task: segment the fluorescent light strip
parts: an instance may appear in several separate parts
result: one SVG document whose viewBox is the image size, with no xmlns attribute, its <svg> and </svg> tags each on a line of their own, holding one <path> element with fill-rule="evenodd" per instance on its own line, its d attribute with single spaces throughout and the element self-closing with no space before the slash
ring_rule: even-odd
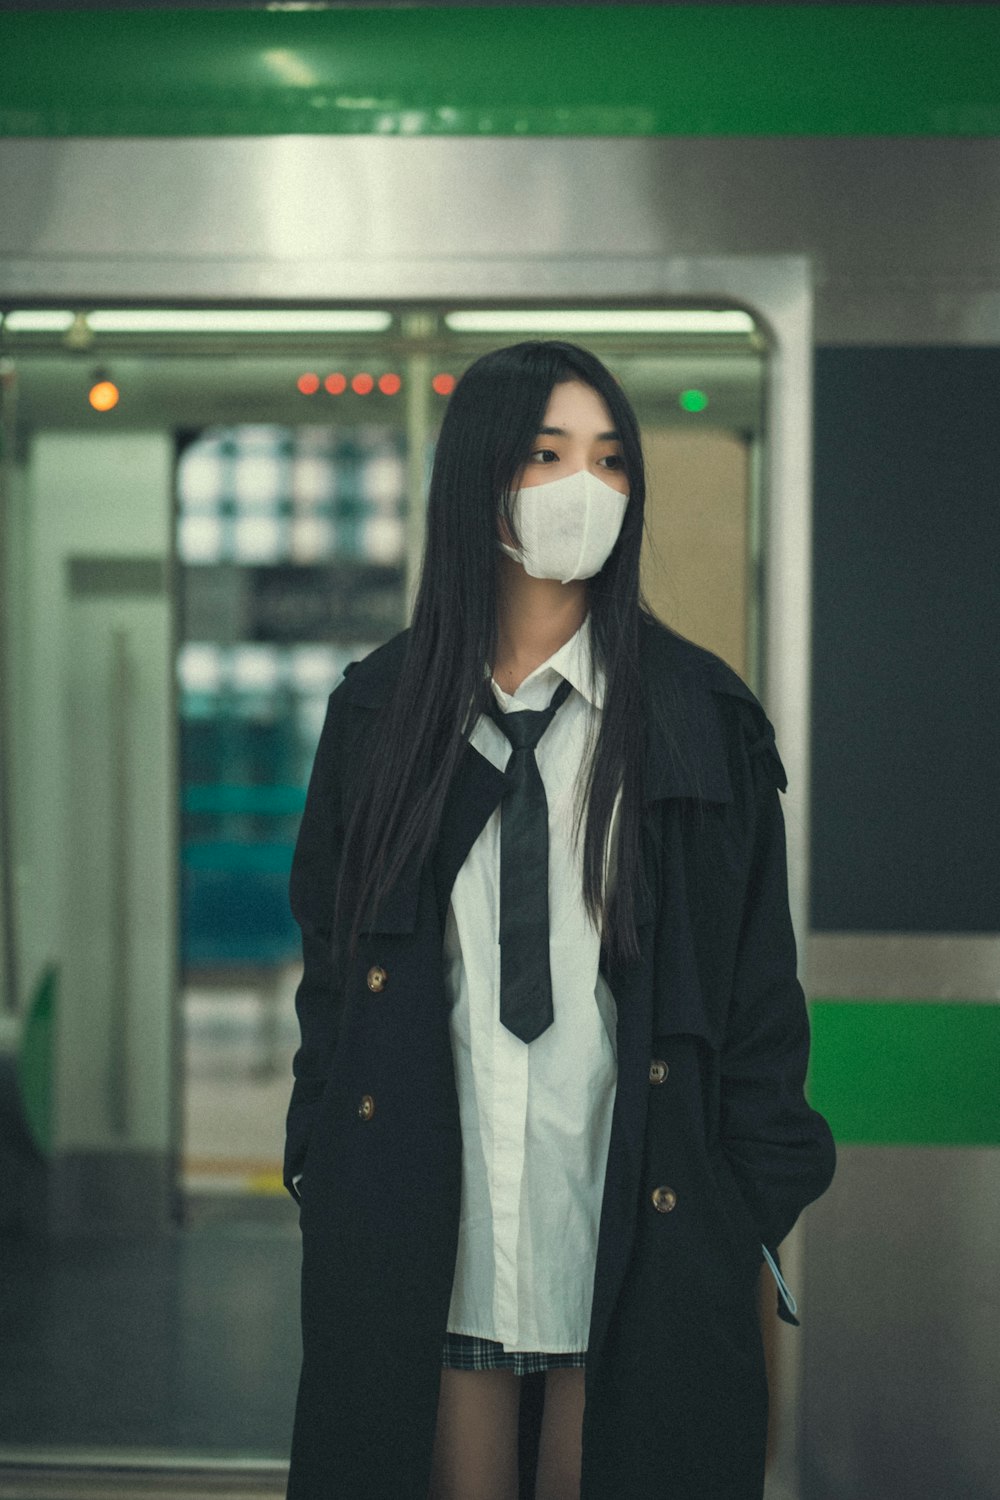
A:
<svg viewBox="0 0 1000 1500">
<path fill-rule="evenodd" d="M 270 310 L 250 311 L 215 309 L 192 310 L 142 309 L 95 310 L 86 315 L 86 325 L 92 333 L 212 333 L 255 334 L 278 333 L 298 334 L 354 332 L 383 332 L 391 326 L 392 318 L 388 312 L 360 310 Z M 22 309 L 9 312 L 3 320 L 4 328 L 11 333 L 65 332 L 73 327 L 76 315 L 69 311 L 41 309 Z"/>
<path fill-rule="evenodd" d="M 659 310 L 532 310 L 522 311 L 496 310 L 456 311 L 445 315 L 446 326 L 454 332 L 566 332 L 589 333 L 747 333 L 755 328 L 754 320 L 748 313 L 738 310 L 663 309 Z"/>
<path fill-rule="evenodd" d="M 75 320 L 74 314 L 68 311 L 24 309 L 12 311 L 4 316 L 3 323 L 5 330 L 11 332 L 65 332 L 71 328 Z"/>
<path fill-rule="evenodd" d="M 267 310 L 251 311 L 218 309 L 188 310 L 121 309 L 117 310 L 96 310 L 87 315 L 87 325 L 94 333 L 284 333 L 383 332 L 391 326 L 391 314 L 381 311 L 345 310 Z"/>
</svg>

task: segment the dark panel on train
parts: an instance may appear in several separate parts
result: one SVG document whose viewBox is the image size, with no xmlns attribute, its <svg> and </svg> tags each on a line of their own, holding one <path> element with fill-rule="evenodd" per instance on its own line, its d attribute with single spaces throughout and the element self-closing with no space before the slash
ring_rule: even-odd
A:
<svg viewBox="0 0 1000 1500">
<path fill-rule="evenodd" d="M 815 931 L 992 932 L 1000 928 L 1000 570 L 1000 350 L 993 348 L 825 348 L 816 350 L 814 618 L 812 750 L 811 923 Z"/>
</svg>

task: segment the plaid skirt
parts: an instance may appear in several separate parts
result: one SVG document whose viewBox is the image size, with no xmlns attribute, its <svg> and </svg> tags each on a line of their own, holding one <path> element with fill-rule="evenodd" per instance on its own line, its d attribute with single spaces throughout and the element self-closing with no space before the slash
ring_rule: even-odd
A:
<svg viewBox="0 0 1000 1500">
<path fill-rule="evenodd" d="M 585 1351 L 560 1353 L 505 1351 L 501 1343 L 479 1337 L 447 1332 L 441 1361 L 444 1368 L 475 1371 L 498 1369 L 509 1370 L 518 1375 L 538 1373 L 553 1368 L 583 1368 L 585 1364 Z"/>
</svg>

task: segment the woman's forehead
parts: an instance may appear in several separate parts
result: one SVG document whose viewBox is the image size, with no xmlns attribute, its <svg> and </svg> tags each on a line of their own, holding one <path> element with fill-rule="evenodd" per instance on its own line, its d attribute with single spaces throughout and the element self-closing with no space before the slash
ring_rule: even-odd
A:
<svg viewBox="0 0 1000 1500">
<path fill-rule="evenodd" d="M 551 391 L 543 419 L 543 426 L 559 428 L 569 433 L 583 431 L 598 432 L 611 431 L 614 427 L 614 421 L 603 398 L 590 386 L 580 380 L 574 379 L 557 383 Z"/>
</svg>

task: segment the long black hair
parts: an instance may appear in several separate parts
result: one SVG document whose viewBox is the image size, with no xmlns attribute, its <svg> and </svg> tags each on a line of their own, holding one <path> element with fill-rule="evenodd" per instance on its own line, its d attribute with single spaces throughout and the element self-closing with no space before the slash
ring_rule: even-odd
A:
<svg viewBox="0 0 1000 1500">
<path fill-rule="evenodd" d="M 620 535 L 602 570 L 587 582 L 592 660 L 606 675 L 604 707 L 581 801 L 588 811 L 583 860 L 583 900 L 603 940 L 623 958 L 638 953 L 634 902 L 642 876 L 640 853 L 641 779 L 644 735 L 639 672 L 640 614 L 648 612 L 638 581 L 645 498 L 644 465 L 636 416 L 616 379 L 592 353 L 567 342 L 533 340 L 488 353 L 469 366 L 453 390 L 440 431 L 429 490 L 421 579 L 401 672 L 364 770 L 345 837 L 341 868 L 353 870 L 354 911 L 343 911 L 345 880 L 338 889 L 336 928 L 350 915 L 350 951 L 354 954 L 364 915 L 375 911 L 413 855 L 422 862 L 435 842 L 449 783 L 490 687 L 483 667 L 494 664 L 497 641 L 497 517 L 504 515 L 519 546 L 510 503 L 514 482 L 532 449 L 554 385 L 576 378 L 591 387 L 605 402 L 619 436 L 630 495 Z M 609 900 L 604 889 L 604 855 L 618 786 L 622 788 L 615 890 Z"/>
</svg>

